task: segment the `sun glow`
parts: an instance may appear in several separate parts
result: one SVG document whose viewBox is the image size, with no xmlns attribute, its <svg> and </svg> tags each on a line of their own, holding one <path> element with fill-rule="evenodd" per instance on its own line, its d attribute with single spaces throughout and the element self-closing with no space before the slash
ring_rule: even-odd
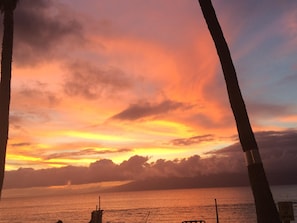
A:
<svg viewBox="0 0 297 223">
<path fill-rule="evenodd" d="M 80 138 L 81 139 L 87 139 L 96 141 L 101 140 L 101 141 L 120 142 L 130 142 L 134 140 L 131 138 L 124 137 L 117 135 L 112 135 L 96 133 L 87 132 L 71 131 L 66 131 L 62 133 L 64 135 L 71 138 L 76 138 L 76 139 Z"/>
</svg>

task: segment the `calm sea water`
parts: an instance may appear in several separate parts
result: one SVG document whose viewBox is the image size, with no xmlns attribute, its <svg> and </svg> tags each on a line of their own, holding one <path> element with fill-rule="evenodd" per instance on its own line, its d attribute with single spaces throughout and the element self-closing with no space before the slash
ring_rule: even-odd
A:
<svg viewBox="0 0 297 223">
<path fill-rule="evenodd" d="M 246 187 L 240 187 L 236 188 L 220 188 L 169 190 L 132 192 L 100 193 L 101 209 L 104 209 L 103 222 L 108 223 L 153 223 L 157 222 L 176 223 L 180 223 L 185 220 L 198 220 L 202 219 L 209 223 L 216 223 L 216 217 L 214 199 L 217 200 L 220 223 L 249 223 L 256 222 L 255 209 L 250 188 Z M 47 196 L 42 196 L 37 192 L 37 196 L 28 195 L 28 190 L 16 190 L 12 191 L 5 191 L 2 199 L 0 203 L 0 223 L 55 223 L 59 218 L 65 223 L 88 223 L 92 212 L 98 204 L 99 193 L 74 193 L 66 195 L 56 195 L 45 193 Z M 271 188 L 276 202 L 281 201 L 297 201 L 297 185 L 292 185 L 288 186 L 277 186 Z M 297 214 L 297 203 L 294 204 L 295 218 Z M 29 192 L 34 194 L 34 190 Z"/>
</svg>

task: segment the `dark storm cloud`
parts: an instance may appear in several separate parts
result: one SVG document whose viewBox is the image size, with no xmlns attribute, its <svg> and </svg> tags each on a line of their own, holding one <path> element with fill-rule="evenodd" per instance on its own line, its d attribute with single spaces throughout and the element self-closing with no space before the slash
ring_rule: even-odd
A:
<svg viewBox="0 0 297 223">
<path fill-rule="evenodd" d="M 91 163 L 89 167 L 79 167 L 69 166 L 61 168 L 52 168 L 39 170 L 35 170 L 30 168 L 23 168 L 13 171 L 6 171 L 5 188 L 26 187 L 45 186 L 64 185 L 70 182 L 73 184 L 78 184 L 100 182 L 109 181 L 140 180 L 144 180 L 148 178 L 190 177 L 202 176 L 221 173 L 228 173 L 233 172 L 237 173 L 241 168 L 236 167 L 231 171 L 228 161 L 222 161 L 222 158 L 212 159 L 214 158 L 204 159 L 196 155 L 186 159 L 170 161 L 168 161 L 161 159 L 153 163 L 149 163 L 148 157 L 134 156 L 120 164 L 115 164 L 110 160 L 104 159 Z"/>
<path fill-rule="evenodd" d="M 205 171 L 204 162 L 199 155 L 195 155 L 194 156 L 187 158 L 179 160 L 175 160 L 171 161 L 171 160 L 160 159 L 156 161 L 157 162 L 151 164 L 150 169 L 146 172 L 147 177 L 187 177 L 198 176 L 202 174 L 207 174 Z"/>
<path fill-rule="evenodd" d="M 56 55 L 58 50 L 60 49 L 67 36 L 67 42 L 73 40 L 81 42 L 83 40 L 82 27 L 76 18 L 70 17 L 66 12 L 57 10 L 52 1 L 42 0 L 21 0 L 15 12 L 14 58 L 14 62 L 18 65 L 32 65 L 44 60 L 45 61 Z"/>
<path fill-rule="evenodd" d="M 280 171 L 285 170 L 289 171 L 292 167 L 297 171 L 297 146 L 296 148 L 297 142 L 297 130 L 290 130 L 285 132 L 279 132 L 275 131 L 263 132 L 256 134 L 257 140 L 259 141 L 259 145 L 263 159 L 263 160 L 269 169 L 276 171 Z"/>
<path fill-rule="evenodd" d="M 132 85 L 132 81 L 124 72 L 120 70 L 115 68 L 103 69 L 94 66 L 88 63 L 77 62 L 69 65 L 69 74 L 66 79 L 64 83 L 64 90 L 67 95 L 74 96 L 81 96 L 88 99 L 94 99 L 99 98 L 102 96 L 106 96 L 115 97 L 116 93 L 120 91 L 129 89 Z"/>
<path fill-rule="evenodd" d="M 6 176 L 5 181 L 6 188 L 23 187 L 46 186 L 59 185 L 64 185 L 70 182 L 73 184 L 78 184 L 98 182 L 111 181 L 116 181 L 120 180 L 133 179 L 143 172 L 142 169 L 140 172 L 136 170 L 147 159 L 136 156 L 124 162 L 120 165 L 115 164 L 110 160 L 104 159 L 91 163 L 89 167 L 78 167 L 70 166 L 59 168 L 52 168 L 46 169 L 36 170 L 29 168 L 21 168 L 17 170 L 13 171 L 8 171 Z M 144 160 L 140 162 L 139 160 Z"/>
<path fill-rule="evenodd" d="M 173 140 L 169 143 L 171 144 L 179 146 L 185 146 L 194 144 L 198 144 L 207 141 L 212 141 L 214 140 L 214 136 L 210 134 L 208 134 L 206 135 L 196 136 L 188 138 L 184 138 L 176 139 Z"/>
<path fill-rule="evenodd" d="M 184 103 L 172 101 L 171 100 L 167 100 L 157 104 L 152 104 L 148 102 L 141 102 L 137 104 L 133 104 L 123 111 L 113 116 L 112 119 L 126 120 L 131 121 L 140 119 L 148 117 L 152 117 L 165 114 L 178 109 L 188 107 Z"/>
<path fill-rule="evenodd" d="M 297 170 L 297 147 L 296 149 L 297 141 L 297 130 L 289 130 L 285 131 L 277 131 L 257 132 L 255 135 L 262 159 L 265 166 L 269 172 L 279 173 L 280 172 L 289 172 L 293 170 Z M 220 150 L 208 154 L 213 155 L 227 157 L 231 160 L 238 160 L 244 156 L 239 142 Z"/>
<path fill-rule="evenodd" d="M 82 167 L 66 166 L 68 167 L 36 170 L 29 168 L 21 168 L 15 171 L 10 172 L 7 177 L 7 187 L 14 187 L 11 185 L 16 185 L 17 188 L 28 187 L 40 186 L 61 185 L 66 185 L 69 179 L 76 180 L 76 176 L 80 176 L 80 183 L 86 180 L 84 177 L 87 171 L 87 167 Z"/>
</svg>

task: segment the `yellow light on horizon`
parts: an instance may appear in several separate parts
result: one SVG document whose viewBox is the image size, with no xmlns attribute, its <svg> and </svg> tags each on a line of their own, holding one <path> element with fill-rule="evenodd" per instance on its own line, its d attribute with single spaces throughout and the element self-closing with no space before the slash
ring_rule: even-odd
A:
<svg viewBox="0 0 297 223">
<path fill-rule="evenodd" d="M 135 140 L 130 138 L 114 135 L 101 134 L 95 133 L 86 132 L 70 131 L 64 131 L 63 134 L 70 137 L 79 138 L 95 140 L 113 141 L 128 142 L 133 141 Z"/>
<path fill-rule="evenodd" d="M 39 161 L 43 160 L 42 159 L 38 157 L 26 156 L 25 155 L 11 154 L 8 153 L 7 155 L 7 159 L 14 160 L 30 161 L 34 162 Z"/>
<path fill-rule="evenodd" d="M 73 158 L 74 159 L 68 158 L 58 158 L 56 159 L 51 159 L 44 162 L 44 164 L 53 167 L 62 167 L 74 164 L 74 166 L 87 166 L 91 163 L 99 159 L 97 158 L 81 158 L 77 159 Z"/>
</svg>

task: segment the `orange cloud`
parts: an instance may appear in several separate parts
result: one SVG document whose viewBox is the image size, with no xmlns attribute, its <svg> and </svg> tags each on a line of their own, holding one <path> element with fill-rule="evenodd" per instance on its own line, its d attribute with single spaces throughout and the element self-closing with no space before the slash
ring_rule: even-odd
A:
<svg viewBox="0 0 297 223">
<path fill-rule="evenodd" d="M 174 159 L 204 153 L 233 143 L 236 127 L 229 103 L 224 80 L 215 48 L 197 2 L 178 1 L 150 2 L 142 3 L 135 1 L 133 7 L 118 1 L 118 7 L 110 7 L 111 2 L 92 3 L 82 6 L 79 11 L 72 5 L 54 3 L 38 4 L 35 9 L 23 4 L 16 21 L 15 62 L 13 68 L 13 83 L 10 126 L 10 138 L 8 152 L 8 168 L 12 169 L 23 165 L 36 167 L 57 166 L 79 163 L 86 165 L 90 162 L 102 158 L 109 158 L 119 163 L 134 155 L 140 155 Z M 267 95 L 276 94 L 270 91 L 276 85 L 275 74 L 270 76 L 271 70 L 262 69 L 263 54 L 257 55 L 263 45 L 273 39 L 275 35 L 283 37 L 286 29 L 290 35 L 290 40 L 294 43 L 294 11 L 277 18 L 271 23 L 263 25 L 258 13 L 263 5 L 259 5 L 255 11 L 248 11 L 245 6 L 250 6 L 248 2 L 226 5 L 219 2 L 215 2 L 224 32 L 230 45 L 235 64 L 239 71 L 240 83 L 245 94 L 256 130 L 281 128 L 291 126 L 294 121 L 294 105 L 280 105 L 276 102 L 265 103 Z M 287 66 L 288 59 L 281 60 L 287 50 L 292 53 L 294 47 L 288 48 L 288 44 L 282 41 L 282 46 L 268 47 L 277 59 Z M 26 31 L 21 25 L 25 21 L 30 21 L 32 25 Z M 267 55 L 263 63 L 274 65 Z M 281 30 L 275 28 L 277 24 L 285 24 Z M 272 116 L 277 116 L 277 122 L 271 122 Z M 257 19 L 256 28 L 251 24 Z M 51 16 L 54 11 L 58 19 Z M 20 20 L 20 14 L 24 16 L 24 21 Z M 61 15 L 65 15 L 65 19 L 60 21 Z M 282 51 L 278 54 L 280 47 L 285 46 Z M 293 77 L 293 70 L 287 72 Z M 290 79 L 290 83 L 294 83 L 294 77 Z M 284 93 L 280 90 L 277 97 Z"/>
</svg>

